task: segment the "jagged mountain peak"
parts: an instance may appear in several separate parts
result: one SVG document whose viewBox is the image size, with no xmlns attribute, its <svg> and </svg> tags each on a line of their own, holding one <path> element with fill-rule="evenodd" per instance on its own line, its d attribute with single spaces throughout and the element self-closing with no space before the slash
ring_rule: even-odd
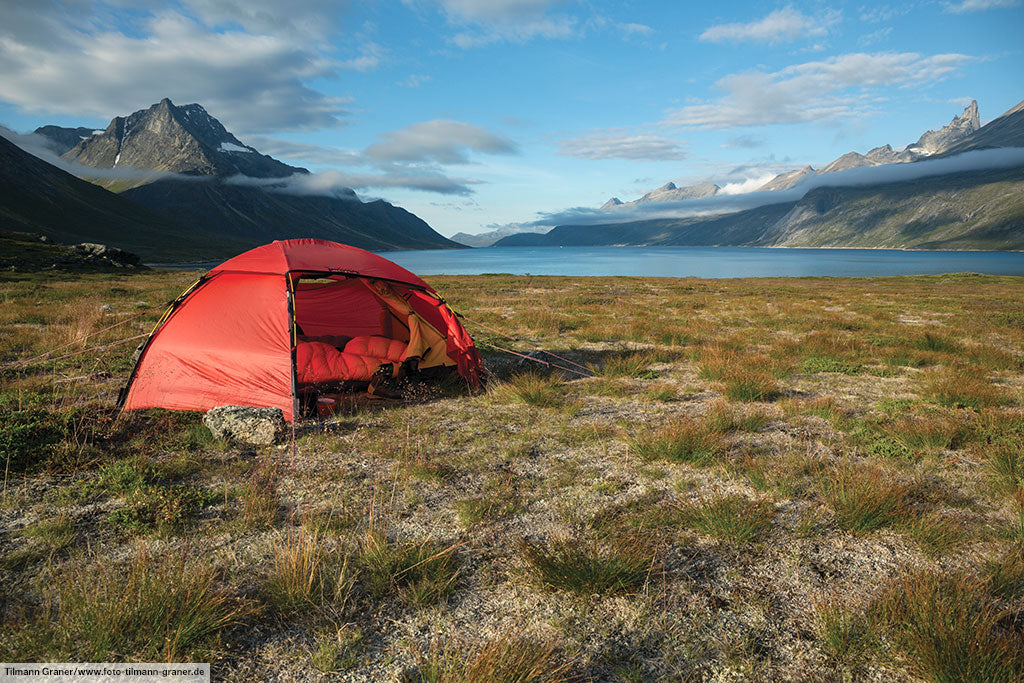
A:
<svg viewBox="0 0 1024 683">
<path fill-rule="evenodd" d="M 124 117 L 116 115 L 103 132 L 83 139 L 65 153 L 64 157 L 87 166 L 101 168 L 128 167 L 141 170 L 164 171 L 193 175 L 229 176 L 238 174 L 262 178 L 284 177 L 297 173 L 308 173 L 306 169 L 290 166 L 258 152 L 255 148 L 245 145 L 198 103 L 177 106 L 167 97 L 157 103 Z"/>
<path fill-rule="evenodd" d="M 614 207 L 623 205 L 623 203 L 620 199 L 616 197 L 612 197 L 601 206 L 601 210 L 607 210 Z"/>
<path fill-rule="evenodd" d="M 917 142 L 908 146 L 907 150 L 924 155 L 929 155 L 943 152 L 981 128 L 979 111 L 976 99 L 972 101 L 959 116 L 954 116 L 949 124 L 936 131 L 930 130 L 924 133 Z"/>
</svg>

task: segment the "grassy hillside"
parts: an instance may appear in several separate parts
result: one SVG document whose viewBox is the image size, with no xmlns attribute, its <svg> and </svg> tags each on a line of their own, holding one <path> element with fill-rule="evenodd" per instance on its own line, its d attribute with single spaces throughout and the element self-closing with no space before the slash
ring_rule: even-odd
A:
<svg viewBox="0 0 1024 683">
<path fill-rule="evenodd" d="M 945 249 L 1024 250 L 1024 167 L 1004 170 L 966 173 L 923 178 L 914 181 L 862 187 L 818 188 L 811 191 L 756 244 L 799 247 L 819 247 L 828 246 Z"/>
<path fill-rule="evenodd" d="M 594 378 L 545 368 L 486 351 L 495 380 L 480 394 L 427 389 L 408 402 L 352 400 L 335 418 L 298 425 L 295 446 L 242 448 L 213 441 L 197 414 L 151 411 L 115 419 L 112 403 L 129 367 L 130 343 L 98 350 L 91 347 L 142 333 L 195 274 L 156 272 L 131 278 L 89 275 L 60 280 L 0 273 L 0 362 L 90 348 L 85 355 L 3 369 L 0 448 L 8 465 L 0 505 L 0 659 L 7 661 L 209 661 L 216 681 L 343 677 L 347 680 L 753 680 L 1018 681 L 1024 678 L 1024 449 L 1024 278 L 955 276 L 727 280 L 481 276 L 431 277 L 431 284 L 469 319 L 515 335 L 513 341 L 469 324 L 479 343 L 555 353 L 538 355 Z"/>
</svg>

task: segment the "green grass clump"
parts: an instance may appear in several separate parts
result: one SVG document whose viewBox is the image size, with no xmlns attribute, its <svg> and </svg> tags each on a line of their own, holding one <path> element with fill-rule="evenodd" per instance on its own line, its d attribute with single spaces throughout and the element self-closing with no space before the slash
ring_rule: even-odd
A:
<svg viewBox="0 0 1024 683">
<path fill-rule="evenodd" d="M 571 663 L 559 661 L 559 650 L 554 640 L 541 640 L 508 634 L 486 641 L 473 648 L 464 648 L 435 639 L 427 652 L 417 651 L 415 670 L 403 674 L 401 681 L 405 683 L 558 683 L 575 679 L 569 675 Z"/>
<path fill-rule="evenodd" d="M 128 495 L 123 506 L 109 514 L 107 520 L 113 525 L 127 529 L 135 533 L 145 533 L 156 530 L 162 533 L 169 533 L 179 531 L 196 516 L 201 509 L 216 502 L 219 497 L 215 492 L 188 485 L 175 485 L 173 486 L 151 486 L 134 490 Z"/>
<path fill-rule="evenodd" d="M 748 402 L 772 400 L 779 395 L 779 388 L 775 379 L 766 372 L 758 370 L 748 370 L 740 368 L 726 372 L 721 381 L 724 388 L 724 395 L 730 400 Z"/>
<path fill-rule="evenodd" d="M 632 450 L 637 456 L 646 461 L 665 459 L 697 465 L 706 465 L 712 462 L 716 456 L 724 451 L 724 441 L 720 434 L 710 430 L 706 425 L 690 420 L 684 420 L 667 425 L 649 434 L 633 437 L 628 441 Z"/>
<path fill-rule="evenodd" d="M 855 609 L 835 599 L 820 599 L 815 601 L 814 622 L 817 641 L 832 659 L 843 665 L 853 667 L 863 662 L 875 644 L 876 634 L 868 616 L 864 611 Z"/>
<path fill-rule="evenodd" d="M 362 571 L 363 587 L 371 598 L 379 598 L 393 593 L 408 605 L 421 606 L 437 603 L 453 592 L 460 573 L 460 559 L 454 546 L 443 547 L 427 541 L 415 542 L 390 542 L 380 530 L 369 530 L 364 536 L 356 559 Z"/>
<path fill-rule="evenodd" d="M 608 594 L 638 589 L 646 583 L 656 564 L 656 553 L 647 543 L 635 536 L 625 535 L 600 541 L 584 541 L 574 538 L 555 540 L 544 543 L 523 541 L 520 548 L 532 578 L 539 584 L 547 588 L 570 591 L 581 594 Z"/>
<path fill-rule="evenodd" d="M 345 627 L 335 631 L 318 634 L 315 643 L 315 647 L 310 654 L 310 660 L 317 670 L 324 673 L 332 673 L 349 670 L 356 666 L 358 660 L 364 649 L 364 636 L 362 631 L 355 627 Z"/>
<path fill-rule="evenodd" d="M 887 639 L 894 643 L 915 674 L 934 681 L 963 681 L 1010 682 L 1024 680 L 1024 636 L 1007 622 L 1008 612 L 989 594 L 987 581 L 968 573 L 937 574 L 926 570 L 914 570 L 902 577 L 876 602 L 872 611 L 884 629 Z"/>
<path fill-rule="evenodd" d="M 825 356 L 816 356 L 808 356 L 802 361 L 801 366 L 802 370 L 806 373 L 814 374 L 819 373 L 838 373 L 850 375 L 854 375 L 858 374 L 863 370 L 863 366 L 858 363 L 853 363 L 837 357 Z"/>
<path fill-rule="evenodd" d="M 496 384 L 491 390 L 493 394 L 501 400 L 512 400 L 543 408 L 561 408 L 571 402 L 565 382 L 555 375 L 543 375 L 533 372 L 526 372 L 512 377 L 507 382 Z"/>
<path fill-rule="evenodd" d="M 901 523 L 911 518 L 912 513 L 908 501 L 910 488 L 879 467 L 842 464 L 826 472 L 820 481 L 822 495 L 836 514 L 836 521 L 842 529 L 855 532 L 867 532 Z"/>
<path fill-rule="evenodd" d="M 684 506 L 681 511 L 688 525 L 712 537 L 737 543 L 749 543 L 759 541 L 770 531 L 774 509 L 768 500 L 751 500 L 741 494 L 713 496 Z"/>
<path fill-rule="evenodd" d="M 216 649 L 216 640 L 223 630 L 244 620 L 254 612 L 252 606 L 218 586 L 218 572 L 208 563 L 193 563 L 174 557 L 152 558 L 141 552 L 124 568 L 104 560 L 83 571 L 57 575 L 48 595 L 49 612 L 36 620 L 17 626 L 6 643 L 13 643 L 13 651 L 0 652 L 5 661 L 117 661 L 122 660 L 174 662 L 204 660 Z"/>
</svg>

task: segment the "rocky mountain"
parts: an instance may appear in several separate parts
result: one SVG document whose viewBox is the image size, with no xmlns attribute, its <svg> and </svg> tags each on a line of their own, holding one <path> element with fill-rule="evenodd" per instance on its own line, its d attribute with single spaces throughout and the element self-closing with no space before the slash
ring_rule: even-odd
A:
<svg viewBox="0 0 1024 683">
<path fill-rule="evenodd" d="M 762 186 L 756 191 L 786 190 L 792 187 L 809 176 L 843 171 L 860 167 L 913 162 L 945 151 L 974 134 L 981 127 L 977 102 L 973 100 L 960 116 L 954 116 L 951 123 L 936 131 L 930 130 L 924 133 L 917 141 L 898 151 L 888 144 L 875 148 L 864 154 L 850 152 L 839 157 L 818 171 L 809 166 L 802 169 L 781 174 Z"/>
<path fill-rule="evenodd" d="M 491 246 L 496 242 L 506 236 L 527 232 L 532 233 L 546 232 L 549 227 L 542 227 L 516 224 L 516 225 L 503 226 L 497 229 L 477 234 L 457 233 L 450 238 L 460 244 L 472 247 L 486 247 Z"/>
<path fill-rule="evenodd" d="M 33 133 L 47 139 L 51 144 L 51 146 L 57 154 L 64 154 L 82 141 L 88 138 L 99 131 L 84 127 L 71 128 L 52 125 L 48 125 L 37 128 Z"/>
<path fill-rule="evenodd" d="M 184 237 L 184 242 L 191 245 L 190 259 L 210 260 L 276 239 L 311 237 L 329 239 L 371 250 L 464 247 L 443 237 L 418 217 L 385 201 L 361 202 L 353 190 L 340 190 L 329 196 L 290 192 L 286 183 L 246 183 L 244 177 L 271 180 L 307 174 L 307 169 L 290 166 L 245 145 L 199 104 L 177 106 L 166 98 L 147 109 L 122 117 L 115 117 L 104 131 L 46 126 L 36 130 L 55 145 L 73 143 L 62 158 L 84 166 L 81 176 L 120 192 L 117 199 L 154 218 L 211 238 Z M 148 236 L 142 246 L 124 247 L 153 261 L 179 261 L 176 249 L 161 250 L 169 240 Z M 89 168 L 115 169 L 126 168 L 125 179 L 91 177 Z M 194 253 L 209 244 L 210 250 L 199 257 Z M 106 241 L 86 235 L 81 240 Z M 34 232 L 47 233 L 38 225 Z"/>
<path fill-rule="evenodd" d="M 140 255 L 147 260 L 176 261 L 194 260 L 232 254 L 252 246 L 252 242 L 185 227 L 171 218 L 156 213 L 136 203 L 76 177 L 24 151 L 5 138 L 0 137 L 0 229 L 42 235 L 57 243 L 100 242 Z"/>
<path fill-rule="evenodd" d="M 773 191 L 789 189 L 802 181 L 806 178 L 816 174 L 815 170 L 809 165 L 801 169 L 778 175 L 772 180 L 757 189 L 756 191 Z"/>
<path fill-rule="evenodd" d="M 799 199 L 719 216 L 648 220 L 616 224 L 559 226 L 542 235 L 516 235 L 500 240 L 495 246 L 665 245 L 722 246 L 831 247 L 1024 250 L 1024 167 L 985 171 L 966 171 L 905 181 L 850 187 L 816 187 Z"/>
<path fill-rule="evenodd" d="M 980 129 L 980 118 L 977 100 L 973 100 L 960 116 L 955 116 L 951 123 L 937 131 L 927 131 L 914 143 L 907 147 L 908 152 L 926 156 L 943 152 Z"/>
<path fill-rule="evenodd" d="M 968 151 L 1004 147 L 1024 147 L 1024 100 L 1017 105 L 968 136 L 954 143 L 938 154 L 940 156 L 951 156 Z"/>
<path fill-rule="evenodd" d="M 704 198 L 713 196 L 719 192 L 720 187 L 706 181 L 689 186 L 679 187 L 673 182 L 669 182 L 664 185 L 648 192 L 638 199 L 630 202 L 623 202 L 615 197 L 608 200 L 600 209 L 606 210 L 615 206 L 634 205 L 656 202 L 670 202 Z"/>
<path fill-rule="evenodd" d="M 64 158 L 89 167 L 108 169 L 118 167 L 196 175 L 230 176 L 238 174 L 259 178 L 287 177 L 296 173 L 309 173 L 306 169 L 287 165 L 242 143 L 199 104 L 190 104 L 179 107 L 166 98 L 147 109 L 137 111 L 126 117 L 115 117 L 103 132 L 84 136 L 70 149 L 63 154 Z M 64 136 L 66 128 L 57 133 Z"/>
</svg>

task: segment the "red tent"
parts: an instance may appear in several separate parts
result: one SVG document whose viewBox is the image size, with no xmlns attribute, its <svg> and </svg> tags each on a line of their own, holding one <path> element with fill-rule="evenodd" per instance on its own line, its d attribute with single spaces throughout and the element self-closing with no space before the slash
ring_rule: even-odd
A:
<svg viewBox="0 0 1024 683">
<path fill-rule="evenodd" d="M 124 410 L 154 407 L 202 411 L 218 405 L 240 405 L 281 408 L 288 421 L 296 414 L 300 382 L 296 364 L 296 348 L 319 348 L 325 344 L 305 339 L 332 339 L 331 334 L 363 340 L 364 354 L 368 338 L 403 348 L 417 344 L 431 354 L 433 365 L 452 366 L 471 386 L 480 387 L 480 358 L 470 337 L 453 312 L 427 283 L 399 265 L 361 249 L 321 239 L 297 239 L 275 242 L 238 255 L 209 271 L 171 304 L 148 339 L 120 399 Z M 308 376 L 309 368 L 297 368 Z"/>
</svg>

